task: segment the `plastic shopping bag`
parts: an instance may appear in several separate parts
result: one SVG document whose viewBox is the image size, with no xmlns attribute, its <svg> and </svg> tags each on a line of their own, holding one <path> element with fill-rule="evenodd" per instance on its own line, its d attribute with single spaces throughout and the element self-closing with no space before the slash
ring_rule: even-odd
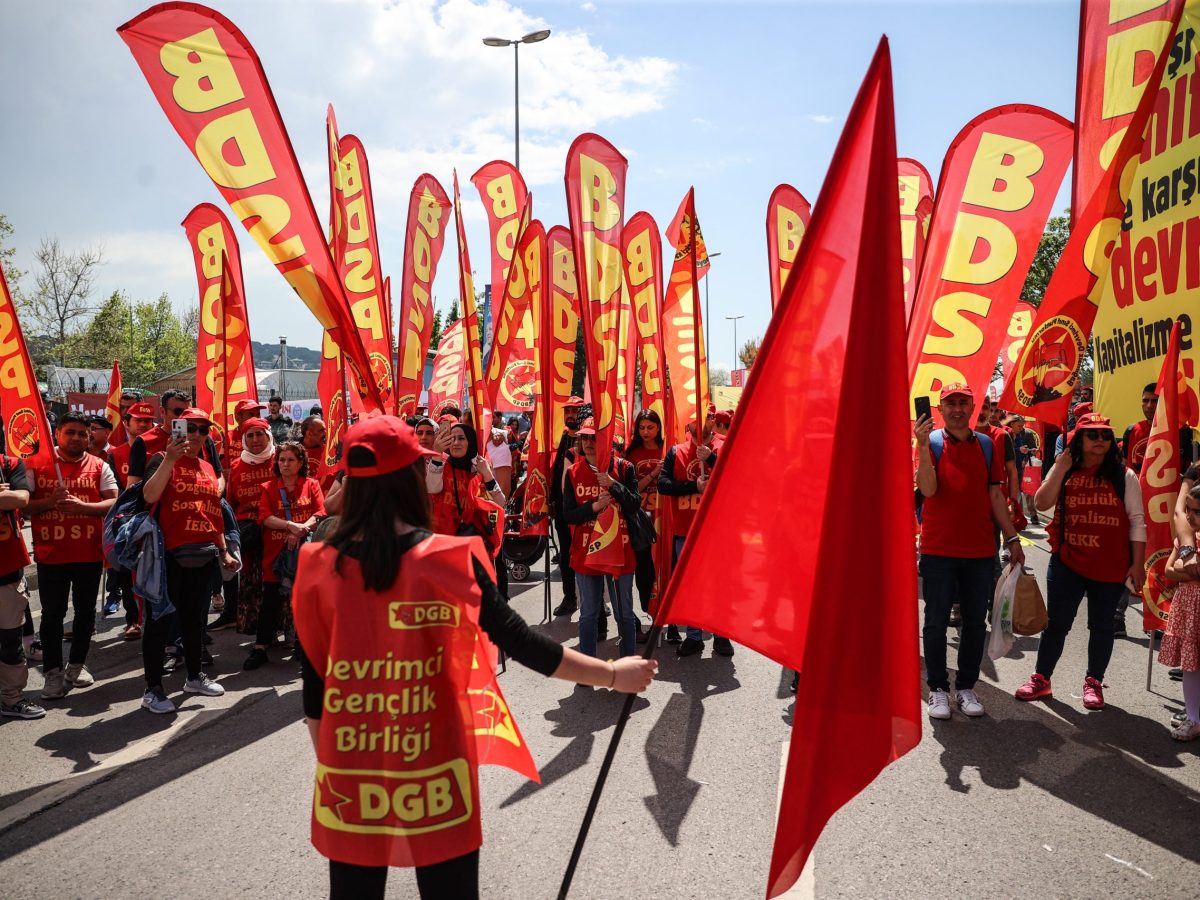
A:
<svg viewBox="0 0 1200 900">
<path fill-rule="evenodd" d="M 990 659 L 995 660 L 1004 656 L 1011 650 L 1014 642 L 1014 634 L 1012 626 L 1012 615 L 1017 586 L 1022 573 L 1021 566 L 1013 564 L 1004 569 L 997 583 L 994 595 L 991 622 L 991 632 L 988 645 L 988 655 Z"/>
</svg>

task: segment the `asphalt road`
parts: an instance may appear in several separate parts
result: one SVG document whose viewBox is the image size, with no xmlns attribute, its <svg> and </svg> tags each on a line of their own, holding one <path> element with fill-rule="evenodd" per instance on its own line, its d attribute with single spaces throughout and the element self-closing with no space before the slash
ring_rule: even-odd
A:
<svg viewBox="0 0 1200 900">
<path fill-rule="evenodd" d="M 1021 637 L 1010 657 L 986 665 L 979 691 L 988 716 L 927 725 L 920 746 L 895 764 L 831 821 L 792 897 L 1195 897 L 1200 890 L 1200 746 L 1171 742 L 1165 723 L 1180 706 L 1180 689 L 1156 664 L 1152 692 L 1144 690 L 1147 648 L 1134 607 L 1108 673 L 1107 710 L 1089 714 L 1080 705 L 1086 635 L 1082 613 L 1058 671 L 1054 701 L 1020 704 L 1011 694 L 1030 672 L 1037 639 Z M 139 645 L 120 641 L 121 616 L 104 619 L 88 661 L 98 683 L 56 702 L 43 721 L 0 721 L 0 897 L 55 898 L 326 896 L 326 866 L 308 843 L 313 757 L 302 720 L 297 669 L 285 660 L 248 674 L 240 669 L 250 638 L 227 631 L 215 634 L 216 675 L 228 691 L 222 699 L 182 695 L 182 674 L 168 676 L 167 690 L 182 705 L 177 716 L 154 716 L 142 710 Z M 752 898 L 764 896 L 781 770 L 790 724 L 789 675 L 769 661 L 740 647 L 732 660 L 711 657 L 711 641 L 702 658 L 679 659 L 664 645 L 659 679 L 635 707 L 574 882 L 573 898 L 661 897 Z M 513 664 L 500 681 L 542 773 L 541 785 L 488 766 L 481 773 L 485 841 L 480 871 L 487 898 L 554 898 L 621 703 L 620 696 L 545 679 Z M 533 623 L 542 618 L 542 586 L 538 583 L 515 588 L 514 606 Z M 398 869 L 390 878 L 389 897 L 416 897 L 412 874 Z M 560 619 L 543 628 L 573 647 L 577 627 Z M 839 702 L 870 704 L 870 689 L 847 683 Z M 1047 556 L 1040 541 L 1026 551 L 1043 580 Z M 42 673 L 31 669 L 30 690 L 36 698 Z"/>
</svg>

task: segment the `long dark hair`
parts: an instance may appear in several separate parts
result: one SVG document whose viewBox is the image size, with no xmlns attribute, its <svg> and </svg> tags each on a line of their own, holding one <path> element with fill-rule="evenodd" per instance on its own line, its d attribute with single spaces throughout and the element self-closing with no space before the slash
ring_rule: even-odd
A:
<svg viewBox="0 0 1200 900">
<path fill-rule="evenodd" d="M 1106 454 L 1097 471 L 1097 476 L 1109 481 L 1119 496 L 1123 496 L 1123 487 L 1125 467 L 1124 459 L 1121 453 L 1114 433 Z M 1083 454 L 1083 436 L 1081 428 L 1072 438 L 1068 444 L 1067 448 L 1071 454 L 1072 462 L 1067 478 L 1082 466 Z"/>
<path fill-rule="evenodd" d="M 343 483 L 343 511 L 334 532 L 327 540 L 338 551 L 334 569 L 340 576 L 343 557 L 349 555 L 360 561 L 365 589 L 383 593 L 396 581 L 400 559 L 395 528 L 397 520 L 418 529 L 429 530 L 431 521 L 430 502 L 426 488 L 424 466 L 419 462 L 388 474 L 375 476 L 345 476 Z M 376 465 L 374 454 L 364 447 L 353 447 L 346 461 L 350 467 Z"/>
<path fill-rule="evenodd" d="M 307 452 L 301 443 L 296 441 L 286 441 L 278 445 L 274 461 L 274 470 L 276 477 L 282 478 L 279 462 L 279 455 L 288 450 L 298 457 L 300 464 L 298 478 L 302 480 L 307 478 L 309 470 Z"/>
<path fill-rule="evenodd" d="M 641 437 L 639 428 L 642 421 L 650 421 L 658 427 L 658 433 L 655 440 L 656 447 L 660 450 L 665 446 L 662 421 L 657 412 L 647 409 L 642 409 L 636 416 L 633 423 L 631 440 L 626 452 L 627 454 L 641 447 L 645 446 L 645 442 Z"/>
</svg>

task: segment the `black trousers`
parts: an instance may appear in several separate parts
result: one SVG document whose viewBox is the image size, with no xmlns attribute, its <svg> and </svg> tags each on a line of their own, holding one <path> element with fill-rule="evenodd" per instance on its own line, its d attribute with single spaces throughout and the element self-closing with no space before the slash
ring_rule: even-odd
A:
<svg viewBox="0 0 1200 900">
<path fill-rule="evenodd" d="M 564 600 L 578 606 L 574 572 L 570 565 L 571 536 L 569 527 L 561 516 L 556 515 L 553 519 L 557 543 L 559 549 L 558 556 Z"/>
<path fill-rule="evenodd" d="M 654 544 L 642 550 L 635 551 L 636 564 L 635 581 L 638 591 L 640 604 L 643 612 L 649 612 L 649 603 L 654 591 L 656 572 L 654 561 Z"/>
<path fill-rule="evenodd" d="M 479 850 L 437 864 L 415 868 L 419 894 L 422 900 L 476 900 L 479 895 L 478 880 Z M 384 900 L 389 867 L 362 866 L 330 860 L 330 900 Z"/>
<path fill-rule="evenodd" d="M 268 647 L 275 646 L 275 640 L 284 605 L 284 597 L 280 583 L 276 582 L 264 582 L 257 627 L 256 643 Z"/>
<path fill-rule="evenodd" d="M 62 648 L 65 618 L 70 605 L 74 610 L 73 631 L 69 660 L 70 664 L 81 664 L 85 662 L 94 630 L 98 596 L 103 570 L 102 562 L 37 564 L 38 586 L 42 609 L 40 639 L 43 645 L 43 667 L 46 672 L 63 667 Z"/>
<path fill-rule="evenodd" d="M 143 634 L 142 647 L 145 680 L 148 687 L 161 687 L 165 646 L 169 641 L 173 621 L 177 621 L 182 643 L 188 680 L 198 678 L 201 672 L 202 640 L 214 577 L 218 577 L 218 563 L 214 561 L 198 568 L 184 568 L 167 553 L 168 595 L 177 612 L 154 620 L 148 606 Z"/>
<path fill-rule="evenodd" d="M 126 626 L 138 624 L 139 618 L 139 611 L 138 604 L 133 592 L 133 572 L 123 569 L 110 570 L 116 583 L 116 593 L 119 597 L 125 613 Z"/>
</svg>

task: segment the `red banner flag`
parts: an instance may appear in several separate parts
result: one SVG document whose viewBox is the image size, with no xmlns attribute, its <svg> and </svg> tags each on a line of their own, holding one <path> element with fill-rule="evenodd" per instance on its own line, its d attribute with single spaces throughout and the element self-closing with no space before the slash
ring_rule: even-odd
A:
<svg viewBox="0 0 1200 900">
<path fill-rule="evenodd" d="M 0 410 L 3 416 L 4 434 L 6 453 L 23 461 L 30 468 L 53 467 L 52 448 L 54 444 L 35 373 L 23 335 L 18 316 L 3 270 L 0 264 L 0 321 L 6 324 L 6 338 L 0 345 Z"/>
<path fill-rule="evenodd" d="M 551 295 L 551 326 L 538 334 L 549 336 L 551 349 L 550 433 L 552 442 L 556 445 L 565 428 L 564 406 L 571 396 L 580 316 L 578 289 L 570 230 L 563 226 L 553 226 L 547 234 L 547 246 L 550 263 Z"/>
<path fill-rule="evenodd" d="M 460 318 L 443 331 L 435 359 L 428 391 L 428 405 L 429 415 L 436 420 L 447 407 L 461 408 L 466 372 L 466 351 L 463 319 Z"/>
<path fill-rule="evenodd" d="M 526 271 L 521 257 L 514 251 L 506 265 L 506 279 L 499 293 L 493 292 L 492 340 L 485 377 L 487 401 L 490 409 L 519 410 L 525 411 L 533 409 L 535 388 L 535 347 L 537 338 L 532 307 L 531 275 Z M 528 223 L 530 203 L 528 198 L 524 213 L 519 219 L 526 224 L 519 227 L 518 241 Z"/>
<path fill-rule="evenodd" d="M 219 432 L 223 449 L 228 451 L 231 443 L 227 436 L 236 425 L 233 410 L 237 403 L 246 399 L 257 400 L 256 374 L 244 296 L 239 246 L 231 226 L 224 214 L 212 204 L 204 203 L 195 207 L 182 222 L 193 256 L 200 299 L 196 383 L 196 406 L 210 413 Z"/>
<path fill-rule="evenodd" d="M 630 288 L 623 280 L 621 293 L 618 332 L 617 381 L 617 407 L 614 440 L 619 441 L 622 447 L 628 447 L 631 437 L 630 431 L 636 412 L 636 399 L 637 365 L 640 342 Z"/>
<path fill-rule="evenodd" d="M 861 571 L 860 532 L 845 508 L 871 508 L 879 533 L 900 534 L 912 525 L 912 481 L 905 467 L 878 467 L 878 459 L 903 459 L 909 451 L 899 209 L 896 200 L 895 137 L 888 49 L 883 40 L 850 113 L 808 231 L 766 335 L 738 413 L 739 423 L 727 439 L 656 621 L 686 622 L 727 636 L 801 672 L 768 885 L 768 896 L 778 896 L 794 883 L 829 817 L 871 782 L 885 766 L 918 744 L 921 733 L 916 584 L 911 548 L 900 541 L 884 542 L 860 598 L 866 607 L 855 614 L 871 624 L 848 643 L 837 640 L 845 625 L 845 610 L 820 601 L 822 580 L 831 571 Z M 812 528 L 779 518 L 778 499 L 770 491 L 745 491 L 765 471 L 784 471 L 803 460 Z M 872 697 L 869 704 L 829 703 L 841 686 L 852 683 Z M 861 411 L 869 407 L 879 416 L 871 442 L 861 441 Z M 868 467 L 878 474 L 868 480 L 858 476 Z"/>
<path fill-rule="evenodd" d="M 349 423 L 347 404 L 346 375 L 340 350 L 325 332 L 322 341 L 322 359 L 317 382 L 317 392 L 323 410 L 326 427 L 326 440 L 324 448 L 324 467 L 328 469 L 337 464 L 344 435 Z"/>
<path fill-rule="evenodd" d="M 1132 249 L 1124 221 L 1131 192 L 1136 189 L 1134 172 L 1147 146 L 1146 133 L 1161 93 L 1169 100 L 1169 92 L 1160 91 L 1179 21 L 1175 19 L 1146 86 L 1145 91 L 1105 173 L 1081 212 L 1076 212 L 1075 223 L 1041 302 L 1035 324 L 999 401 L 1002 407 L 1059 427 L 1066 419 L 1082 361 L 1114 258 L 1129 258 Z M 1156 139 L 1157 150 L 1164 151 L 1165 133 Z M 1159 117 L 1165 130 L 1167 116 Z"/>
<path fill-rule="evenodd" d="M 522 221 L 527 223 L 531 214 L 528 208 L 528 192 L 524 179 L 512 164 L 501 160 L 486 163 L 470 178 L 480 194 L 488 220 L 491 243 L 491 281 L 493 297 L 502 296 L 508 279 L 509 268 L 520 234 Z"/>
<path fill-rule="evenodd" d="M 533 419 L 526 450 L 526 472 L 521 521 L 521 534 L 547 535 L 549 528 L 549 487 L 555 443 L 551 432 L 553 401 L 553 313 L 549 258 L 545 229 L 540 221 L 534 220 L 523 230 L 516 257 L 522 264 L 529 287 L 529 305 L 535 342 L 533 354 L 535 379 L 533 383 L 535 401 Z"/>
<path fill-rule="evenodd" d="M 454 208 L 458 254 L 460 301 L 462 308 L 463 336 L 465 344 L 466 376 L 473 424 L 477 433 L 478 445 L 482 453 L 490 436 L 491 410 L 487 401 L 482 360 L 482 322 L 477 308 L 473 277 L 461 210 L 461 198 L 456 170 L 453 175 Z"/>
<path fill-rule="evenodd" d="M 1037 313 L 1036 307 L 1026 301 L 1019 301 L 1014 310 L 1008 328 L 1001 345 L 1000 356 L 1002 370 L 1001 379 L 1007 381 L 1021 353 L 1030 332 Z"/>
<path fill-rule="evenodd" d="M 359 139 L 353 135 L 339 137 L 333 107 L 327 109 L 331 206 L 331 252 L 362 343 L 367 353 L 375 391 L 381 399 L 384 411 L 391 412 L 395 406 L 390 313 L 387 308 L 384 279 L 382 274 L 367 155 Z M 358 393 L 364 396 L 370 393 L 360 385 Z"/>
<path fill-rule="evenodd" d="M 122 383 L 119 360 L 114 362 L 110 377 L 110 386 L 105 409 L 105 416 L 112 426 L 114 436 L 119 430 L 124 436 L 124 426 L 121 420 L 120 402 L 122 391 Z"/>
<path fill-rule="evenodd" d="M 1157 386 L 1158 400 L 1139 480 L 1141 487 L 1147 534 L 1145 552 L 1145 581 L 1143 587 L 1143 629 L 1150 632 L 1165 629 L 1175 586 L 1165 578 L 1166 565 L 1174 545 L 1173 520 L 1181 479 L 1179 431 L 1184 422 L 1180 414 L 1180 391 L 1186 389 L 1187 377 L 1180 363 L 1181 323 L 1175 321 Z"/>
<path fill-rule="evenodd" d="M 421 174 L 410 192 L 399 317 L 397 392 L 398 416 L 407 416 L 415 413 L 422 387 L 425 363 L 432 335 L 433 313 L 431 290 L 445 241 L 445 230 L 451 214 L 451 203 L 439 182 L 430 174 Z"/>
<path fill-rule="evenodd" d="M 657 413 L 664 425 L 666 421 L 666 379 L 662 324 L 663 291 L 662 241 L 657 224 L 647 212 L 637 212 L 625 225 L 622 238 L 625 277 L 631 294 L 641 370 L 641 407 Z"/>
<path fill-rule="evenodd" d="M 904 297 L 906 317 L 910 314 L 924 256 L 933 207 L 933 188 L 931 178 L 923 165 L 911 158 L 900 158 L 898 162 L 898 180 L 900 204 L 902 247 L 902 257 L 904 269 Z"/>
<path fill-rule="evenodd" d="M 777 186 L 769 197 L 766 225 L 772 311 L 777 307 L 782 290 L 793 264 L 802 239 L 809 225 L 811 217 L 811 205 L 797 189 L 786 183 Z"/>
<path fill-rule="evenodd" d="M 704 331 L 698 289 L 701 259 L 707 264 L 707 255 L 695 210 L 694 191 L 690 187 L 667 231 L 667 238 L 675 248 L 675 258 L 665 297 L 663 311 L 664 349 L 671 380 L 671 395 L 674 404 L 673 433 L 668 432 L 667 441 L 677 443 L 686 439 L 685 430 L 689 422 L 703 422 L 710 404 L 709 380 L 703 335 Z"/>
<path fill-rule="evenodd" d="M 241 32 L 226 17 L 196 4 L 164 3 L 151 8 L 118 28 L 169 121 L 260 247 L 342 349 L 348 361 L 364 376 L 370 372 L 369 357 L 361 340 L 299 166 L 256 52 Z M 382 400 L 370 381 L 370 404 L 382 408 Z"/>
<path fill-rule="evenodd" d="M 1013 104 L 989 110 L 966 124 L 949 148 L 943 166 L 925 258 L 914 301 L 908 333 L 911 397 L 928 396 L 936 408 L 941 387 L 952 382 L 967 383 L 979 397 L 991 381 L 1000 347 L 1071 156 L 1072 128 L 1065 119 L 1038 107 Z"/>
</svg>

